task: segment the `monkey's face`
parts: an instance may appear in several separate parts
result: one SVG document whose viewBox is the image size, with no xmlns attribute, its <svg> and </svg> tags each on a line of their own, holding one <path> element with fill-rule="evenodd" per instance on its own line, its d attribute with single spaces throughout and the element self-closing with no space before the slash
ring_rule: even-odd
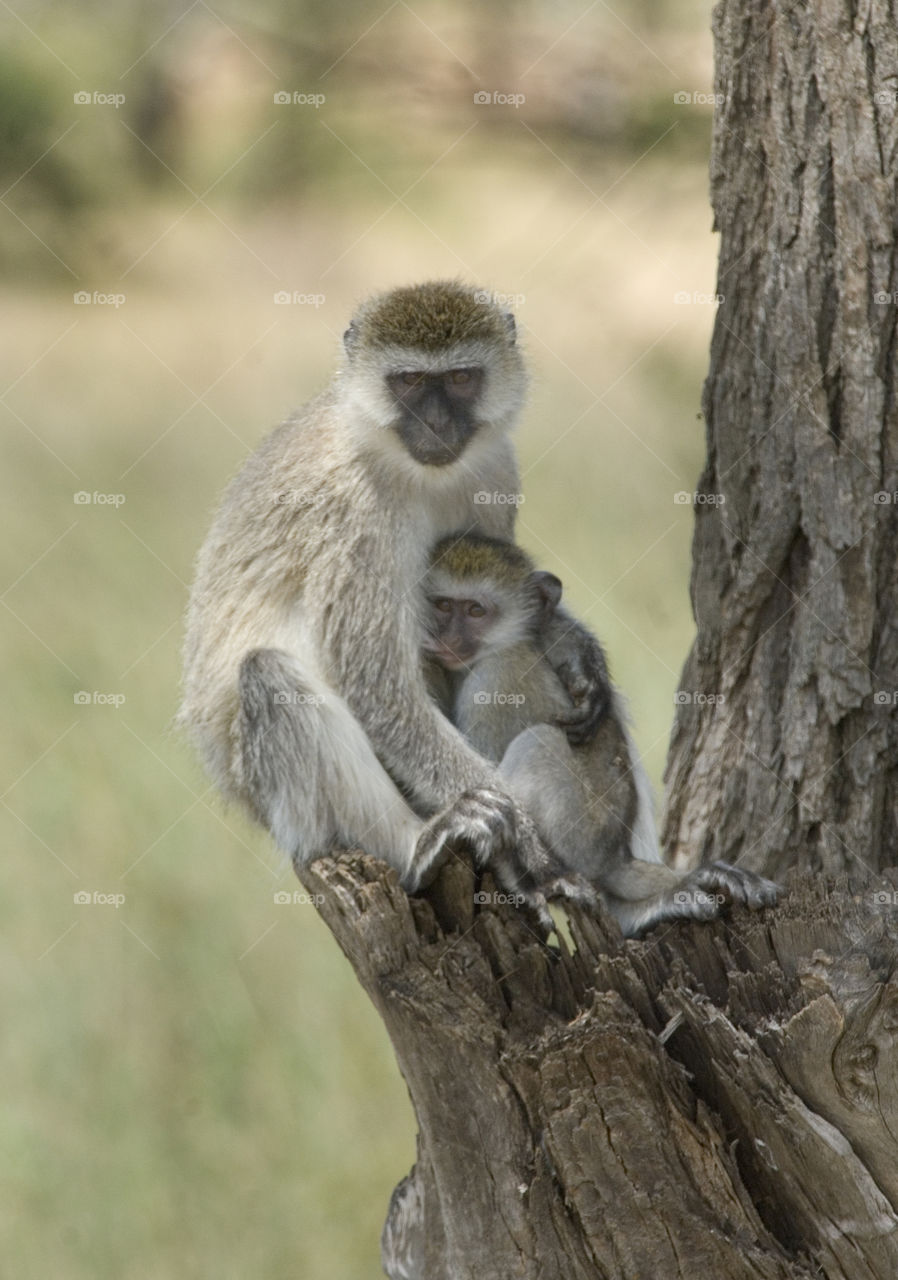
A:
<svg viewBox="0 0 898 1280">
<path fill-rule="evenodd" d="M 426 655 L 451 672 L 471 666 L 514 645 L 537 642 L 545 625 L 552 620 L 562 595 L 562 583 L 554 574 L 534 568 L 531 559 L 513 543 L 473 533 L 459 532 L 440 541 L 433 549 L 423 592 L 426 603 L 423 646 Z"/>
<path fill-rule="evenodd" d="M 359 309 L 344 336 L 345 362 L 339 378 L 340 417 L 344 430 L 365 454 L 373 454 L 413 481 L 449 483 L 458 469 L 473 465 L 515 424 L 526 390 L 526 374 L 516 339 L 513 318 L 494 303 L 486 292 L 452 282 L 435 282 L 398 289 L 370 300 Z"/>
<path fill-rule="evenodd" d="M 429 614 L 428 630 L 423 643 L 425 653 L 448 671 L 456 671 L 471 665 L 481 653 L 499 615 L 498 605 L 486 596 L 468 598 L 449 596 L 428 597 Z"/>
<path fill-rule="evenodd" d="M 418 463 L 427 466 L 444 467 L 458 460 L 479 426 L 476 413 L 484 385 L 484 370 L 477 365 L 436 372 L 412 369 L 386 375 L 386 384 L 395 404 L 396 416 L 393 428 L 410 456 Z"/>
</svg>

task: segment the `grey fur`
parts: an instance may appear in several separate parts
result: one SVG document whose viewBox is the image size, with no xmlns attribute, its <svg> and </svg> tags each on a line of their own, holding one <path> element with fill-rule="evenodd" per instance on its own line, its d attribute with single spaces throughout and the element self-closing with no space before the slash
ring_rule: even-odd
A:
<svg viewBox="0 0 898 1280">
<path fill-rule="evenodd" d="M 497 622 L 465 674 L 455 676 L 449 714 L 474 748 L 497 763 L 502 783 L 533 820 L 553 859 L 553 878 L 581 878 L 598 888 L 604 901 L 628 936 L 678 917 L 711 918 L 731 899 L 756 908 L 776 901 L 776 885 L 749 872 L 720 862 L 682 876 L 662 863 L 655 833 L 649 785 L 628 729 L 625 709 L 620 695 L 612 688 L 608 709 L 595 737 L 586 745 L 572 746 L 558 724 L 571 707 L 560 679 L 546 659 L 546 638 L 532 627 L 526 569 L 515 588 L 510 584 L 507 564 L 503 561 L 503 577 L 486 590 L 499 610 Z M 478 599 L 484 581 L 474 587 L 462 577 L 453 584 L 450 561 L 444 561 L 432 573 L 426 590 L 430 596 Z"/>
<path fill-rule="evenodd" d="M 503 314 L 461 285 L 417 286 L 430 308 L 430 329 L 417 346 L 412 332 L 407 346 L 354 343 L 331 387 L 266 438 L 228 489 L 198 558 L 188 613 L 181 718 L 223 794 L 240 801 L 271 830 L 281 848 L 302 863 L 339 844 L 360 845 L 395 865 L 409 889 L 423 882 L 454 842 L 464 841 L 512 882 L 516 866 L 543 868 L 547 858 L 532 826 L 504 795 L 497 773 L 440 714 L 426 691 L 418 652 L 420 617 L 416 590 L 426 571 L 428 548 L 459 526 L 510 539 L 516 507 L 513 501 L 482 502 L 481 494 L 516 495 L 520 484 L 510 434 L 522 404 L 527 376 Z M 456 462 L 437 468 L 410 459 L 392 427 L 396 409 L 385 388 L 385 375 L 411 367 L 438 371 L 480 365 L 486 374 L 476 433 Z M 452 346 L 435 350 L 432 326 L 457 306 L 468 327 Z M 388 294 L 361 309 L 364 332 L 376 332 L 378 306 L 396 308 Z M 499 316 L 487 315 L 483 333 L 469 320 L 475 305 Z"/>
</svg>

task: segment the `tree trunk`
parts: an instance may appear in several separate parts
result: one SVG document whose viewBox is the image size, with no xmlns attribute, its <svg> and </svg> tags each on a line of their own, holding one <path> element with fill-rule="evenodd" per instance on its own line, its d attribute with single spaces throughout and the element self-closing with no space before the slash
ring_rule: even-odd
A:
<svg viewBox="0 0 898 1280">
<path fill-rule="evenodd" d="M 792 866 L 833 873 L 860 864 L 877 869 L 898 862 L 898 407 L 896 403 L 895 337 L 898 294 L 896 183 L 898 167 L 898 23 L 892 3 L 820 0 L 814 5 L 725 0 L 715 12 L 718 102 L 712 157 L 712 200 L 721 240 L 718 282 L 719 306 L 704 397 L 708 458 L 697 492 L 713 502 L 696 502 L 692 594 L 698 634 L 684 672 L 669 763 L 666 844 L 682 867 L 721 857 L 776 877 Z"/>
<path fill-rule="evenodd" d="M 394 1280 L 767 1280 L 775 1277 L 884 1280 L 898 1273 L 898 873 L 870 874 L 898 859 L 898 726 L 894 706 L 898 680 L 898 474 L 895 381 L 898 26 L 885 0 L 862 7 L 822 0 L 815 7 L 723 0 L 715 15 L 718 109 L 712 163 L 713 199 L 721 240 L 718 313 L 705 399 L 709 455 L 697 502 L 692 594 L 699 633 L 685 670 L 669 765 L 668 847 L 682 865 L 724 857 L 788 882 L 789 891 L 775 911 L 657 929 L 646 942 L 622 942 L 614 924 L 569 909 L 569 944 L 548 945 L 525 910 L 475 901 L 473 872 L 454 861 L 425 899 L 407 899 L 390 871 L 364 855 L 319 860 L 301 874 L 388 1029 L 419 1120 L 417 1166 L 395 1191 L 383 1237 L 384 1270 Z"/>
<path fill-rule="evenodd" d="M 384 1271 L 393 1280 L 759 1280 L 824 1276 L 831 1280 L 885 1280 L 898 1275 L 898 981 L 892 979 L 898 945 L 898 912 L 880 904 L 898 900 L 898 876 L 862 893 L 805 876 L 775 912 L 657 929 L 647 942 L 622 942 L 614 926 L 570 909 L 571 946 L 547 947 L 532 919 L 512 906 L 475 905 L 473 873 L 455 862 L 427 900 L 407 898 L 392 872 L 365 855 L 321 859 L 303 871 L 303 880 L 387 1026 L 421 1128 L 416 1167 L 394 1192 L 383 1240 Z"/>
</svg>

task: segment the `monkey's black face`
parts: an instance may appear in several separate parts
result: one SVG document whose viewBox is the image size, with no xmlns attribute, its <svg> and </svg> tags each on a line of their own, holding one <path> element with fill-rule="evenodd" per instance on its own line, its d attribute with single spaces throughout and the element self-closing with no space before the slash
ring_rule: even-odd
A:
<svg viewBox="0 0 898 1280">
<path fill-rule="evenodd" d="M 473 598 L 433 597 L 428 600 L 430 609 L 429 629 L 423 643 L 424 651 L 440 665 L 451 671 L 459 670 L 471 664 L 477 657 L 497 620 L 499 611 L 495 603 L 486 597 Z"/>
<path fill-rule="evenodd" d="M 397 419 L 394 428 L 412 458 L 423 465 L 444 466 L 456 462 L 479 427 L 474 412 L 483 387 L 484 374 L 481 367 L 467 367 L 436 373 L 412 370 L 389 375 L 386 380 L 397 406 Z"/>
</svg>

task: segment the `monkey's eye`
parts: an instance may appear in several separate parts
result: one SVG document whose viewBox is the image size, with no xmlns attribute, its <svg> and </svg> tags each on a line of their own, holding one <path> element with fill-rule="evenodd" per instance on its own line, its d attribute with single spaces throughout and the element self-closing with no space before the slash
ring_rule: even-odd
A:
<svg viewBox="0 0 898 1280">
<path fill-rule="evenodd" d="M 485 616 L 486 610 L 483 606 L 476 602 L 470 604 L 467 610 L 468 616 L 477 618 Z"/>
<path fill-rule="evenodd" d="M 422 379 L 424 375 L 418 372 L 409 371 L 401 374 L 400 376 L 403 383 L 409 386 L 413 386 L 419 383 Z"/>
<path fill-rule="evenodd" d="M 450 600 L 445 598 L 436 599 L 431 602 L 436 610 L 442 613 L 449 613 L 452 609 L 452 604 Z"/>
<path fill-rule="evenodd" d="M 463 385 L 471 381 L 471 371 L 464 369 L 450 371 L 448 375 L 449 381 L 454 385 Z"/>
</svg>

